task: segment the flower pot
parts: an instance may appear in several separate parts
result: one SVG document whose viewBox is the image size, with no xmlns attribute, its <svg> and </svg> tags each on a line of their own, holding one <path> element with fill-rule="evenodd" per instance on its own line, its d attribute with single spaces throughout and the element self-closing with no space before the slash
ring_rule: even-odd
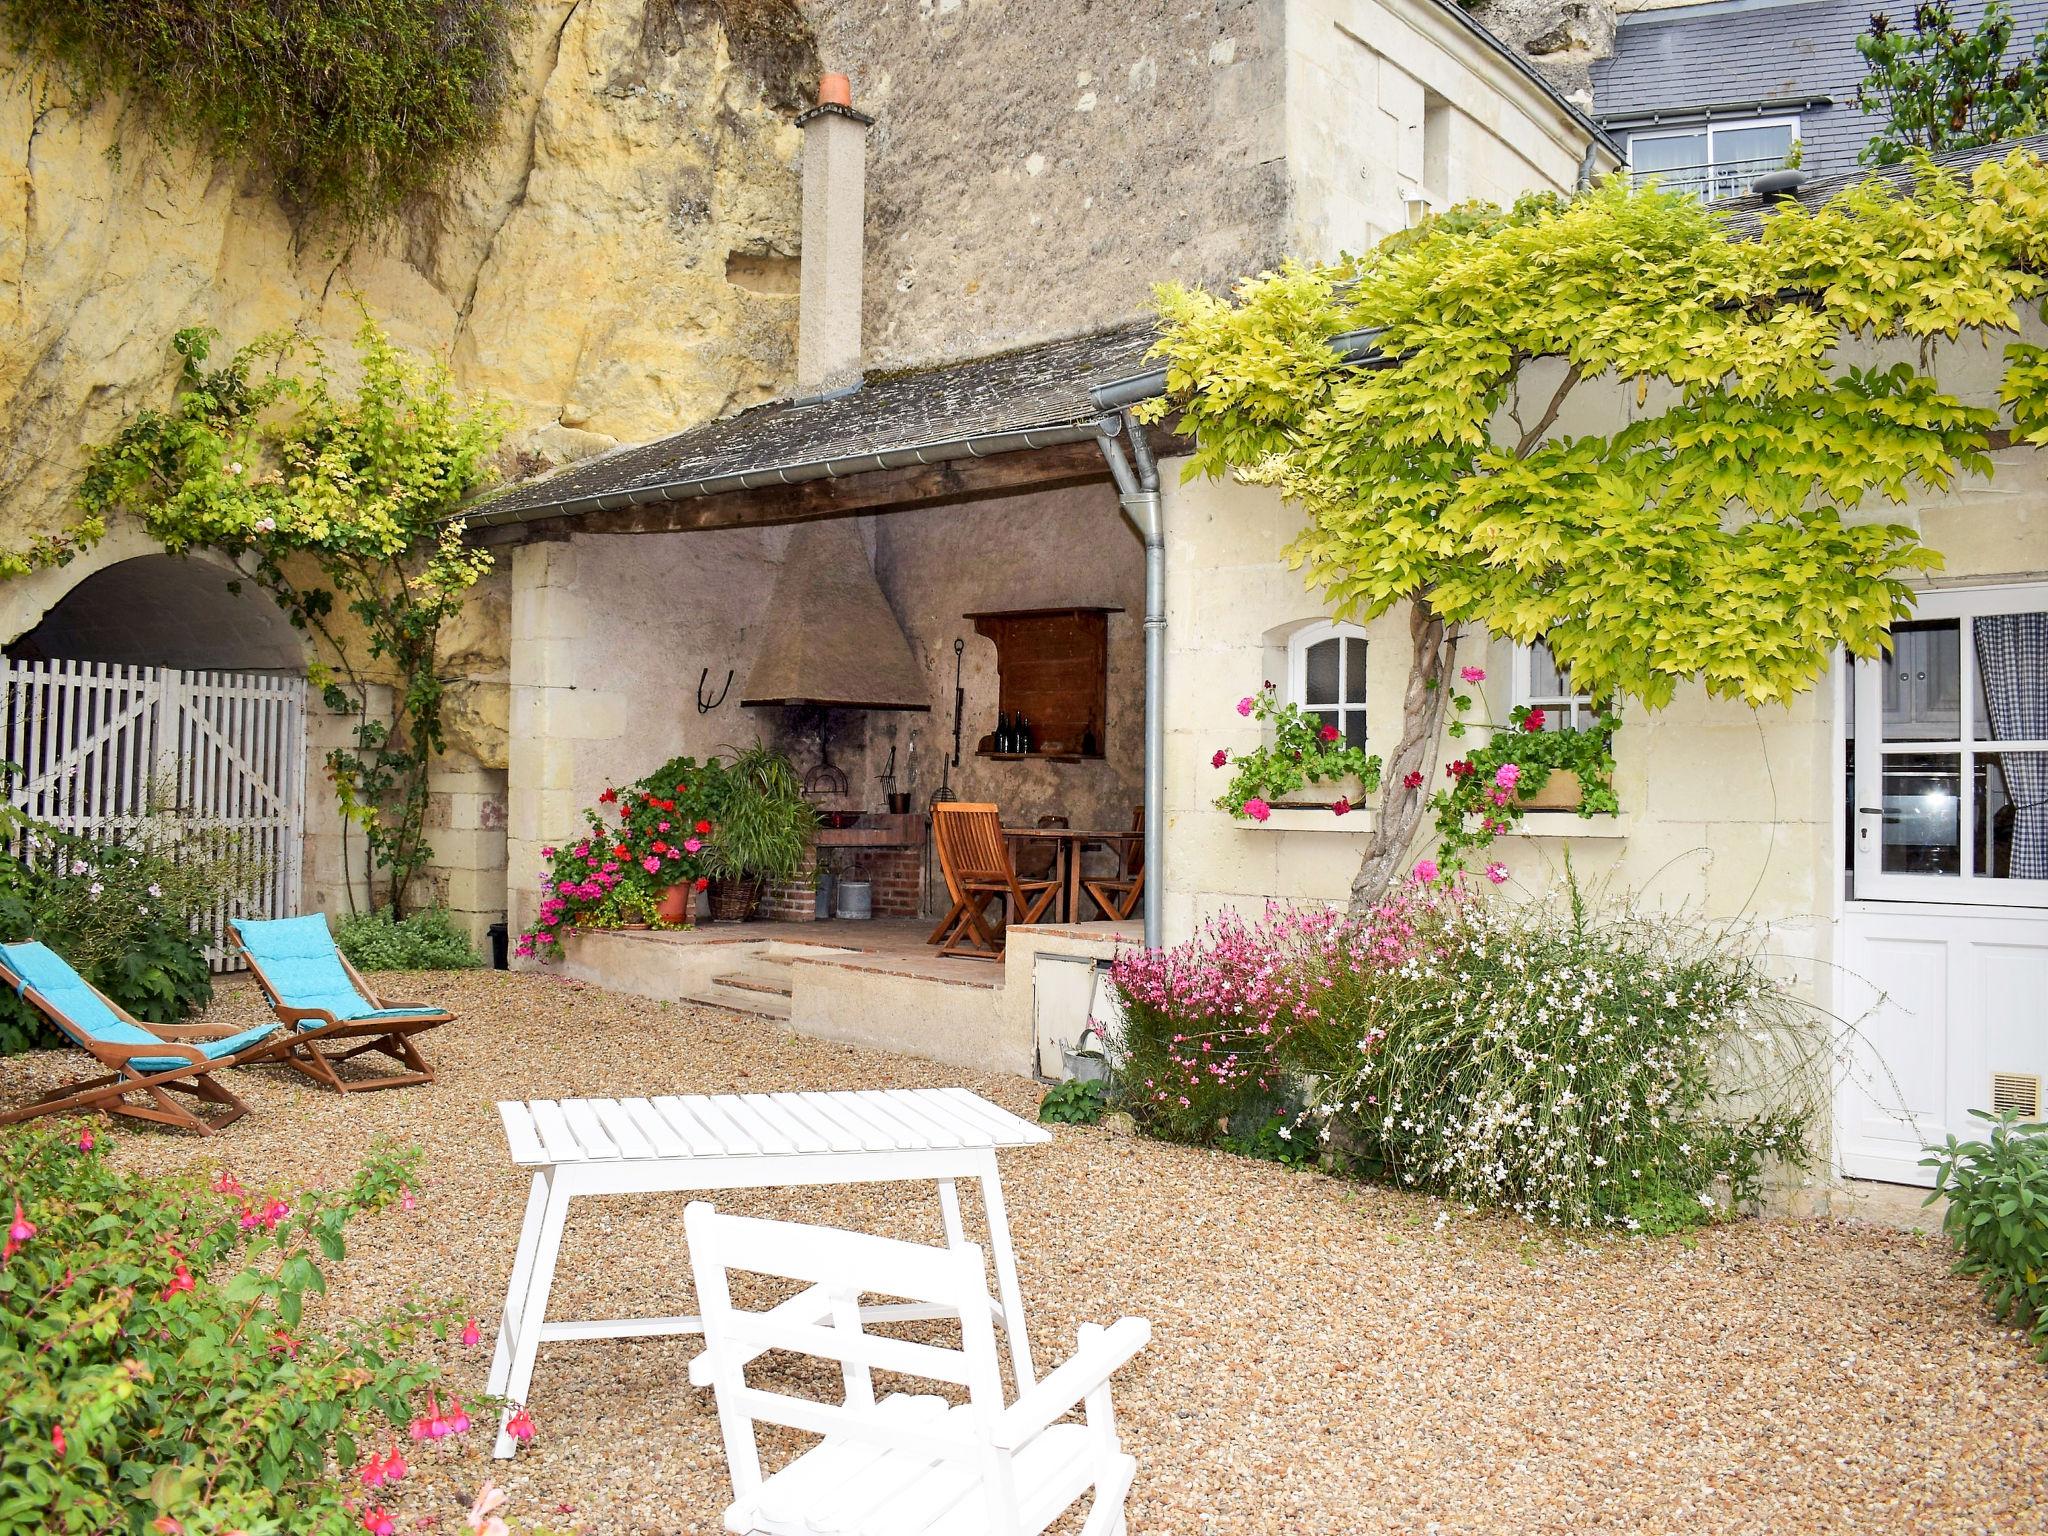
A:
<svg viewBox="0 0 2048 1536">
<path fill-rule="evenodd" d="M 1275 809 L 1327 809 L 1341 798 L 1354 808 L 1366 808 L 1372 794 L 1354 774 L 1337 779 L 1305 785 L 1273 803 Z"/>
<path fill-rule="evenodd" d="M 665 925 L 682 925 L 689 921 L 693 888 L 686 882 L 668 887 L 664 892 L 658 910 L 658 916 Z"/>
<path fill-rule="evenodd" d="M 764 882 L 759 877 L 749 878 L 713 878 L 708 888 L 711 921 L 716 922 L 744 922 L 753 918 L 760 902 Z"/>
<path fill-rule="evenodd" d="M 1551 810 L 1574 811 L 1580 807 L 1583 797 L 1582 783 L 1575 770 L 1555 769 L 1550 773 L 1541 790 L 1532 795 L 1520 798 L 1519 803 L 1522 810 Z"/>
</svg>

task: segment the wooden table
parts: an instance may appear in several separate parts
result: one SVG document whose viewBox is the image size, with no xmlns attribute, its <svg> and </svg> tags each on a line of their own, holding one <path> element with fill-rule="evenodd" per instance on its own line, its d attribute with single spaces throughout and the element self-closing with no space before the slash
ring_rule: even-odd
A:
<svg viewBox="0 0 2048 1536">
<path fill-rule="evenodd" d="M 1052 841 L 1057 847 L 1055 870 L 1061 893 L 1057 921 L 1079 922 L 1082 896 L 1082 850 L 1087 843 L 1103 843 L 1119 850 L 1126 844 L 1143 842 L 1143 833 L 1131 830 L 1113 831 L 1064 828 L 1060 827 L 1018 828 L 1004 827 L 1005 838 Z"/>
<path fill-rule="evenodd" d="M 547 1321 L 546 1311 L 569 1201 L 581 1196 L 891 1182 L 934 1182 L 949 1245 L 966 1245 L 955 1181 L 979 1180 L 999 1298 L 991 1312 L 1005 1330 L 1020 1391 L 1036 1380 L 994 1150 L 1047 1143 L 1052 1135 L 962 1088 L 510 1101 L 497 1104 L 513 1161 L 533 1172 L 488 1383 L 489 1393 L 523 1406 L 542 1342 L 702 1333 L 697 1315 Z M 867 1320 L 900 1320 L 958 1315 L 928 1306 L 893 1304 L 863 1310 Z M 494 1456 L 513 1456 L 517 1444 L 503 1428 L 513 1410 L 503 1411 Z"/>
</svg>

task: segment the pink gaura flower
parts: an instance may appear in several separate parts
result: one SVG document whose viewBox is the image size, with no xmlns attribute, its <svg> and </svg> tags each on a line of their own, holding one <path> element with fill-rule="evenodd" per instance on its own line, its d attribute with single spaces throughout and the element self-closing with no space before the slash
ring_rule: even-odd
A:
<svg viewBox="0 0 2048 1536">
<path fill-rule="evenodd" d="M 1501 789 L 1513 790 L 1521 777 L 1521 768 L 1516 763 L 1510 762 L 1499 765 L 1494 776 L 1495 782 Z"/>
<path fill-rule="evenodd" d="M 1254 796 L 1247 799 L 1241 808 L 1244 815 L 1253 821 L 1262 823 L 1268 820 L 1271 812 L 1271 806 L 1260 797 Z"/>
<path fill-rule="evenodd" d="M 1485 868 L 1484 873 L 1486 878 L 1495 885 L 1500 885 L 1508 879 L 1508 870 L 1504 865 L 1496 861 L 1488 864 Z"/>
<path fill-rule="evenodd" d="M 535 1433 L 535 1425 L 528 1411 L 522 1406 L 513 1412 L 507 1420 L 505 1426 L 505 1432 L 516 1441 L 523 1443 L 531 1440 Z"/>
<path fill-rule="evenodd" d="M 1465 683 L 1475 685 L 1484 681 L 1486 674 L 1483 668 L 1469 665 L 1461 668 L 1459 676 Z"/>
<path fill-rule="evenodd" d="M 481 1338 L 479 1326 L 474 1318 L 469 1318 L 466 1323 L 461 1335 L 461 1342 L 464 1347 L 473 1348 L 480 1344 Z"/>
<path fill-rule="evenodd" d="M 1437 880 L 1440 872 L 1439 867 L 1433 859 L 1425 857 L 1417 862 L 1413 870 L 1413 879 L 1420 884 L 1430 884 Z"/>
<path fill-rule="evenodd" d="M 1219 747 L 1213 755 L 1211 761 L 1214 768 L 1221 768 L 1225 766 L 1228 760 L 1228 751 Z"/>
<path fill-rule="evenodd" d="M 1250 716 L 1254 707 L 1254 699 L 1250 696 L 1246 696 L 1239 701 L 1236 707 L 1240 716 Z"/>
</svg>

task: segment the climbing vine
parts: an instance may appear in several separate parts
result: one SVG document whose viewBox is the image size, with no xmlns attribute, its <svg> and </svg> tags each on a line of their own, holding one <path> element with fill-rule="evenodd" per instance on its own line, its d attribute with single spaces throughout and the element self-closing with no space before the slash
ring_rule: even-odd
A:
<svg viewBox="0 0 2048 1536">
<path fill-rule="evenodd" d="M 1523 642 L 1544 638 L 1579 692 L 1664 705 L 1681 682 L 1756 705 L 1782 702 L 1814 684 L 1838 645 L 1867 658 L 1913 605 L 1907 575 L 1940 563 L 1912 529 L 1868 516 L 1868 505 L 1991 471 L 1990 450 L 2008 439 L 2048 442 L 2048 353 L 2009 338 L 1999 411 L 1957 400 L 1933 376 L 1938 344 L 1965 334 L 2012 338 L 2048 267 L 2048 168 L 2018 150 L 1963 177 L 1921 163 L 1907 185 L 1859 184 L 1814 211 L 1787 205 L 1747 231 L 1694 199 L 1613 178 L 1580 198 L 1530 197 L 1511 209 L 1464 209 L 1331 265 L 1289 267 L 1244 283 L 1228 297 L 1172 286 L 1160 290 L 1169 398 L 1197 444 L 1188 475 L 1229 475 L 1278 489 L 1307 515 L 1289 555 L 1343 618 L 1368 619 L 1407 603 L 1413 659 L 1400 741 L 1388 758 L 1379 816 L 1352 894 L 1370 903 L 1399 879 L 1425 804 L 1459 636 L 1468 625 Z M 1330 338 L 1377 328 L 1373 358 L 1347 362 Z"/>
<path fill-rule="evenodd" d="M 476 156 L 491 137 L 514 84 L 512 46 L 534 9 L 515 0 L 0 0 L 0 28 L 19 50 L 50 68 L 86 100 L 111 91 L 140 103 L 166 132 L 262 172 L 289 208 L 329 212 L 358 225 L 387 215 Z"/>
<path fill-rule="evenodd" d="M 173 554 L 204 547 L 226 554 L 304 630 L 317 637 L 328 660 L 312 669 L 328 707 L 355 719 L 350 745 L 330 751 L 326 762 L 348 821 L 362 832 L 365 884 L 385 881 L 385 904 L 402 916 L 408 885 L 432 857 L 425 833 L 428 766 L 443 746 L 444 679 L 439 668 L 438 638 L 490 561 L 488 553 L 464 545 L 461 522 L 447 520 L 462 496 L 486 480 L 504 425 L 496 407 L 457 399 L 445 367 L 412 359 L 367 321 L 357 341 L 358 386 L 347 399 L 336 390 L 316 346 L 299 338 L 268 336 L 209 368 L 210 332 L 186 330 L 175 337 L 183 381 L 169 410 L 143 412 L 90 455 L 79 498 L 87 517 L 100 522 L 127 511 Z M 375 683 L 392 677 L 389 707 L 379 707 Z"/>
</svg>

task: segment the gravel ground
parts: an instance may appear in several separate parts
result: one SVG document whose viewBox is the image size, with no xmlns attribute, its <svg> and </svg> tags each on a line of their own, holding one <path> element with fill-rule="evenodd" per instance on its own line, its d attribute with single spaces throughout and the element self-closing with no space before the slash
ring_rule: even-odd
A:
<svg viewBox="0 0 2048 1536">
<path fill-rule="evenodd" d="M 1137 1313 L 1153 1320 L 1155 1342 L 1114 1384 L 1120 1422 L 1140 1468 L 1130 1507 L 1133 1533 L 1574 1532 L 1939 1532 L 2048 1530 L 2048 1372 L 1988 1316 L 1932 1239 L 1873 1223 L 1747 1222 L 1680 1239 L 1582 1246 L 1530 1239 L 1518 1224 L 1451 1213 L 1429 1199 L 1081 1128 L 1061 1128 L 1052 1146 L 1003 1154 L 1003 1173 L 1040 1368 L 1066 1356 L 1078 1323 Z M 429 1169 L 417 1210 L 367 1218 L 332 1275 L 332 1307 L 368 1312 L 406 1292 L 470 1298 L 489 1338 L 518 1227 L 527 1179 L 508 1163 L 492 1104 L 497 1098 L 962 1083 L 1023 1114 L 1035 1106 L 1035 1086 L 797 1037 L 773 1022 L 697 1006 L 653 1004 L 545 976 L 481 974 L 412 977 L 395 994 L 443 1002 L 462 1017 L 424 1038 L 439 1084 L 341 1099 L 277 1069 L 241 1069 L 234 1081 L 255 1112 L 216 1140 L 127 1130 L 117 1156 L 148 1169 L 227 1163 L 246 1184 L 337 1178 L 381 1135 L 423 1143 Z M 658 1339 L 544 1347 L 530 1400 L 540 1434 L 509 1468 L 492 1468 L 482 1433 L 445 1452 L 423 1452 L 393 1509 L 405 1531 L 460 1528 L 458 1502 L 488 1473 L 510 1488 L 517 1520 L 592 1534 L 715 1532 L 728 1491 L 709 1397 L 686 1385 L 687 1341 Z M 676 1199 L 637 1197 L 573 1206 L 552 1315 L 684 1311 L 690 1289 Z M 904 1186 L 720 1197 L 720 1205 L 936 1241 L 937 1204 Z M 76 1063 L 41 1056 L 0 1061 L 0 1097 L 10 1101 Z M 448 1350 L 457 1384 L 480 1391 L 489 1352 Z M 249 1019 L 254 995 L 239 982 L 224 989 L 215 1017 Z"/>
</svg>

